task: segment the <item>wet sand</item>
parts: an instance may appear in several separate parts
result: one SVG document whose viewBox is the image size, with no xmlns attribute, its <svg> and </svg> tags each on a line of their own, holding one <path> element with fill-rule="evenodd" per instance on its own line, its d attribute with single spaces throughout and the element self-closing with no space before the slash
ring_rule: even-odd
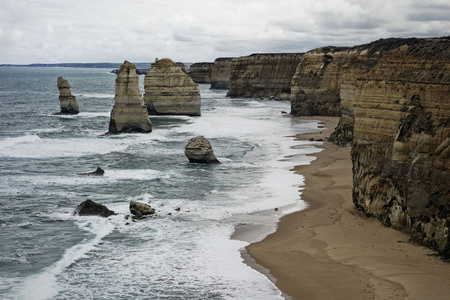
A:
<svg viewBox="0 0 450 300">
<path fill-rule="evenodd" d="M 311 165 L 296 167 L 294 171 L 305 176 L 305 187 L 300 197 L 308 203 L 309 208 L 282 217 L 275 233 L 271 234 L 261 241 L 251 244 L 246 248 L 249 255 L 243 254 L 246 263 L 268 276 L 288 299 L 450 299 L 450 264 L 442 261 L 430 249 L 410 243 L 408 235 L 384 226 L 378 220 L 366 218 L 355 209 L 352 202 L 352 166 L 350 156 L 350 147 L 338 147 L 328 142 L 324 142 L 322 152 L 313 155 L 318 157 Z M 315 120 L 320 120 L 325 128 L 320 132 L 298 136 L 299 139 L 325 139 L 336 126 L 338 118 L 332 117 L 314 117 Z"/>
</svg>

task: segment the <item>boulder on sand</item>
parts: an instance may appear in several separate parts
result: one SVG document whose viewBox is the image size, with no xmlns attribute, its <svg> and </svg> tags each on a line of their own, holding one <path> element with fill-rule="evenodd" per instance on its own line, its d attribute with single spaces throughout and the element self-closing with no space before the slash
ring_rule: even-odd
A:
<svg viewBox="0 0 450 300">
<path fill-rule="evenodd" d="M 191 139 L 188 143 L 185 148 L 185 154 L 191 163 L 219 164 L 220 163 L 215 156 L 211 145 L 208 139 L 203 136 L 198 136 Z"/>
<path fill-rule="evenodd" d="M 74 215 L 87 216 L 95 216 L 108 217 L 114 214 L 114 211 L 109 210 L 106 206 L 95 202 L 89 199 L 77 206 L 75 210 Z"/>
</svg>

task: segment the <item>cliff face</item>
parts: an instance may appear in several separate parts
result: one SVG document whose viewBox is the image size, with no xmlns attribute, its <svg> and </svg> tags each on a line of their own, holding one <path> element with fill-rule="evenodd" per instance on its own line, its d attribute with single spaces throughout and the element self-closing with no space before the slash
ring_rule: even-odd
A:
<svg viewBox="0 0 450 300">
<path fill-rule="evenodd" d="M 211 80 L 211 89 L 229 89 L 230 87 L 231 67 L 233 58 L 217 58 L 214 62 L 212 67 Z"/>
<path fill-rule="evenodd" d="M 203 63 L 195 63 L 191 65 L 188 74 L 192 79 L 195 83 L 211 83 L 211 79 L 212 69 L 213 63 L 201 62 Z"/>
<path fill-rule="evenodd" d="M 246 97 L 251 98 L 255 97 L 280 99 L 287 100 L 290 98 L 291 88 L 291 81 L 297 67 L 303 54 L 288 54 L 251 54 L 253 55 L 232 59 L 230 83 L 230 88 L 227 96 L 232 97 Z"/>
<path fill-rule="evenodd" d="M 149 114 L 164 115 L 178 115 L 199 116 L 201 113 L 201 101 L 200 92 L 198 86 L 187 74 L 183 72 L 181 68 L 178 64 L 167 58 L 156 61 L 145 77 L 144 84 L 145 88 L 144 101 Z"/>
<path fill-rule="evenodd" d="M 376 63 L 367 65 L 363 74 L 358 71 L 359 75 L 353 88 L 349 90 L 341 89 L 341 96 L 350 95 L 354 117 L 352 154 L 353 168 L 353 201 L 356 207 L 370 216 L 377 217 L 387 225 L 410 233 L 413 239 L 438 251 L 446 257 L 450 257 L 449 231 L 450 227 L 450 88 L 450 37 L 439 39 L 425 39 L 391 40 L 391 46 L 386 40 L 382 41 L 385 45 L 374 45 L 364 50 L 363 56 L 377 58 Z"/>
<path fill-rule="evenodd" d="M 292 79 L 291 90 L 291 114 L 297 116 L 303 115 L 310 116 L 314 115 L 329 116 L 338 116 L 341 102 L 340 91 L 343 74 L 343 67 L 349 52 L 347 48 L 325 47 L 307 52 L 302 58 Z"/>
<path fill-rule="evenodd" d="M 136 67 L 127 61 L 125 61 L 120 68 L 116 80 L 114 104 L 111 114 L 109 129 L 109 133 L 115 134 L 123 132 L 143 132 L 147 133 L 152 131 L 152 126 L 147 112 L 147 108 L 143 104 L 142 96 L 139 90 L 139 77 L 136 72 Z"/>
</svg>

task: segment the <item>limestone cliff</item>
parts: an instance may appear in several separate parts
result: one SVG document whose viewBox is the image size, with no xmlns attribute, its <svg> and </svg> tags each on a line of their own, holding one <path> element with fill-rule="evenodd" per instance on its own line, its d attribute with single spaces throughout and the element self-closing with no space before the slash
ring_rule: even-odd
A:
<svg viewBox="0 0 450 300">
<path fill-rule="evenodd" d="M 61 77 L 57 77 L 57 86 L 59 91 L 59 95 L 60 105 L 61 111 L 57 114 L 77 114 L 79 113 L 79 109 L 78 104 L 75 97 L 71 93 L 71 87 L 67 80 Z"/>
<path fill-rule="evenodd" d="M 229 89 L 230 87 L 231 67 L 233 58 L 217 58 L 214 62 L 212 67 L 211 80 L 211 89 Z"/>
<path fill-rule="evenodd" d="M 119 73 L 116 78 L 115 97 L 115 102 L 111 113 L 111 117 L 109 127 L 109 133 L 114 134 L 124 132 L 152 132 L 152 126 L 148 115 L 146 106 L 143 103 L 142 96 L 139 90 L 139 77 L 136 73 L 136 67 L 127 61 L 125 61 L 119 69 Z"/>
<path fill-rule="evenodd" d="M 303 115 L 310 116 L 314 115 L 329 116 L 338 116 L 341 102 L 340 91 L 343 73 L 343 66 L 349 52 L 347 48 L 325 47 L 312 50 L 306 53 L 301 59 L 297 67 L 295 74 L 292 79 L 291 88 L 291 114 L 296 116 Z"/>
<path fill-rule="evenodd" d="M 195 83 L 207 83 L 207 84 L 211 83 L 211 76 L 213 63 L 203 62 L 199 63 L 195 63 L 191 65 L 188 74 L 192 79 Z"/>
<path fill-rule="evenodd" d="M 368 215 L 377 217 L 387 225 L 410 233 L 414 239 L 438 251 L 448 258 L 450 257 L 450 220 L 449 215 L 450 205 L 450 38 L 439 39 L 419 39 L 399 40 L 386 41 L 367 49 L 367 55 L 377 56 L 376 64 L 366 66 L 366 70 L 356 81 L 353 100 L 354 120 L 352 153 L 353 169 L 353 201 L 356 207 Z"/>
<path fill-rule="evenodd" d="M 278 54 L 251 54 L 253 55 L 232 59 L 230 83 L 230 88 L 227 96 L 232 97 L 246 97 L 251 98 L 255 97 L 280 99 L 287 100 L 290 98 L 291 88 L 291 81 L 297 67 L 303 54 L 294 53 Z"/>
<path fill-rule="evenodd" d="M 201 101 L 200 92 L 198 86 L 187 74 L 183 72 L 178 64 L 167 58 L 155 62 L 145 78 L 144 83 L 145 88 L 144 101 L 147 107 L 149 114 L 162 115 L 178 115 L 199 116 L 201 113 Z"/>
</svg>

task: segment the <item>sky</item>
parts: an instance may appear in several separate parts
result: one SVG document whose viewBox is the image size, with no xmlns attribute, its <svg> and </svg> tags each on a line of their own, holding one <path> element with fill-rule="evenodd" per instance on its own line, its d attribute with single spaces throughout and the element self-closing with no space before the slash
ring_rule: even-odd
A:
<svg viewBox="0 0 450 300">
<path fill-rule="evenodd" d="M 175 61 L 188 62 L 210 62 L 219 57 L 238 57 L 256 53 L 305 52 L 318 47 L 329 46 L 352 46 L 367 43 L 381 38 L 398 37 L 437 37 L 450 35 L 450 0 L 184 0 L 0 0 L 0 64 L 59 63 L 120 62 L 127 60 L 134 62 L 152 62 L 157 58 L 170 58 Z"/>
</svg>

